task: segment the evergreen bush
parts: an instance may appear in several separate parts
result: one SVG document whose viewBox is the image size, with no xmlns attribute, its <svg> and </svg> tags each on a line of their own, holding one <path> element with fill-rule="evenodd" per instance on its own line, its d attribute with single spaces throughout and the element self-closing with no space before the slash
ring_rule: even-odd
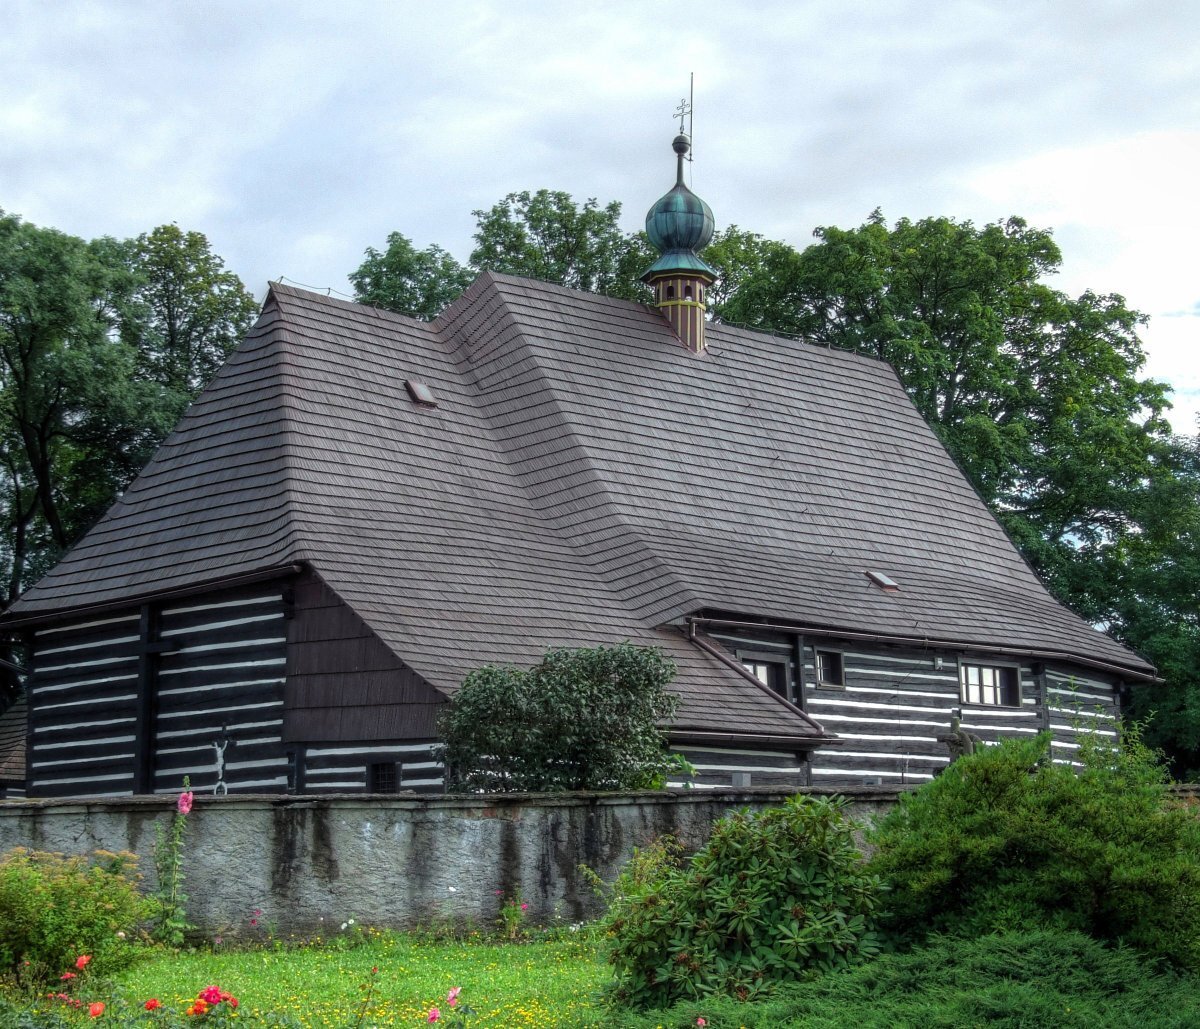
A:
<svg viewBox="0 0 1200 1029">
<path fill-rule="evenodd" d="M 61 975 L 76 968 L 79 957 L 86 955 L 94 962 L 93 969 L 108 973 L 123 965 L 132 955 L 130 942 L 147 909 L 137 887 L 136 856 L 98 851 L 88 857 L 72 857 L 17 848 L 0 859 L 0 972 L 25 985 L 59 980 Z"/>
<path fill-rule="evenodd" d="M 1110 947 L 1080 934 L 1042 930 L 976 938 L 935 937 L 906 953 L 885 953 L 872 961 L 801 984 L 785 986 L 761 1002 L 741 1003 L 724 997 L 680 1002 L 667 1010 L 639 1013 L 621 1009 L 604 1022 L 605 1029 L 695 1029 L 700 1018 L 709 1029 L 952 1029 L 987 1026 L 996 1029 L 1193 1029 L 1200 1024 L 1200 976 L 1162 968 L 1133 949 Z"/>
<path fill-rule="evenodd" d="M 636 789 L 660 786 L 675 763 L 666 751 L 663 724 L 674 715 L 678 699 L 665 691 L 675 672 L 675 664 L 657 648 L 625 644 L 587 649 L 553 649 L 531 670 L 491 664 L 468 674 L 441 721 L 441 757 L 447 767 L 450 790 L 497 792 Z"/>
<path fill-rule="evenodd" d="M 727 994 L 746 1000 L 766 995 L 776 985 L 840 968 L 878 953 L 880 940 L 872 927 L 879 881 L 867 872 L 853 838 L 853 824 L 843 813 L 844 801 L 793 796 L 782 807 L 753 813 L 743 810 L 716 823 L 709 843 L 689 861 L 680 860 L 678 847 L 669 839 L 637 852 L 618 880 L 604 926 L 612 941 L 610 959 L 618 973 L 613 996 L 618 1003 L 638 1008 L 667 1005 L 681 999 Z"/>
<path fill-rule="evenodd" d="M 899 936 L 914 940 L 932 932 L 974 936 L 1002 930 L 1050 928 L 1079 931 L 1100 940 L 1123 942 L 1193 969 L 1200 968 L 1200 819 L 1171 797 L 1162 767 L 1140 741 L 1135 728 L 1127 731 L 1120 747 L 1093 736 L 1082 737 L 1078 769 L 1049 761 L 1050 739 L 1009 740 L 954 762 L 941 776 L 905 797 L 868 837 L 876 849 L 869 867 L 889 884 L 887 928 Z"/>
</svg>

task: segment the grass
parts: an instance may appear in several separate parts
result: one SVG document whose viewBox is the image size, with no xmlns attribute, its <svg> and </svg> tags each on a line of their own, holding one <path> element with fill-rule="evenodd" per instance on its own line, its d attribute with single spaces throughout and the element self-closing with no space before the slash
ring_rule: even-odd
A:
<svg viewBox="0 0 1200 1029">
<path fill-rule="evenodd" d="M 1025 1029 L 1193 1029 L 1200 1025 L 1200 977 L 1173 971 L 1131 950 L 1109 947 L 1073 932 L 1026 932 L 967 940 L 944 937 L 906 953 L 888 954 L 850 970 L 779 990 L 773 997 L 750 1005 L 726 998 L 687 1002 L 666 1011 L 640 1013 L 606 1008 L 598 994 L 611 975 L 598 942 L 581 937 L 517 944 L 489 940 L 435 941 L 407 935 L 367 931 L 361 945 L 160 954 L 118 975 L 116 992 L 136 1014 L 150 996 L 181 1012 L 202 987 L 215 983 L 242 999 L 237 1021 L 250 1026 L 355 1027 L 372 966 L 380 970 L 362 1026 L 426 1026 L 431 1006 L 452 1015 L 444 1000 L 451 987 L 462 986 L 461 1001 L 474 1009 L 470 1029 L 539 1027 L 571 1029 L 692 1029 L 701 1015 L 713 1029 L 956 1029 L 981 1026 Z M 92 1023 L 83 1013 L 58 1019 L 7 1019 L 0 1003 L 0 1028 L 117 1024 L 114 997 L 85 990 L 78 995 L 110 1002 L 109 1016 Z"/>
<path fill-rule="evenodd" d="M 372 967 L 378 967 L 375 993 L 363 1026 L 424 1026 L 431 1006 L 448 1013 L 445 998 L 451 987 L 462 986 L 461 1000 L 474 1010 L 471 1028 L 586 1026 L 598 1024 L 602 1011 L 596 994 L 611 975 L 595 943 L 585 938 L 518 944 L 487 942 L 421 942 L 402 934 L 368 932 L 365 944 L 349 949 L 321 948 L 193 953 L 160 957 L 140 964 L 116 977 L 117 989 L 132 1003 L 154 997 L 171 1006 L 184 1007 L 202 987 L 214 982 L 240 998 L 243 1011 L 289 1016 L 306 1029 L 353 1026 Z"/>
</svg>

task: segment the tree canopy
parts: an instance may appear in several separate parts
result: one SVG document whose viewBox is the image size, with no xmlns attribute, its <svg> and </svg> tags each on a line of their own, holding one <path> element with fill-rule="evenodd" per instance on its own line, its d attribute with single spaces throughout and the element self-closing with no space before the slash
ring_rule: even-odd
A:
<svg viewBox="0 0 1200 1029">
<path fill-rule="evenodd" d="M 89 242 L 0 212 L 0 507 L 0 549 L 6 605 L 43 572 L 97 519 L 148 459 L 186 405 L 248 328 L 256 306 L 235 275 L 225 271 L 203 235 L 166 225 L 129 242 L 103 238 Z"/>
</svg>

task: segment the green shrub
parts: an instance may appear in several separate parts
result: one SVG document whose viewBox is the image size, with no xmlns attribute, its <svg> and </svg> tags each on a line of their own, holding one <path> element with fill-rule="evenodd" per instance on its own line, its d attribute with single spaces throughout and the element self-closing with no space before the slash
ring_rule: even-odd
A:
<svg viewBox="0 0 1200 1029">
<path fill-rule="evenodd" d="M 99 851 L 88 857 L 72 857 L 17 848 L 0 859 L 0 973 L 12 976 L 18 983 L 33 984 L 59 979 L 63 972 L 73 970 L 80 955 L 88 955 L 94 963 L 88 971 L 111 971 L 127 962 L 131 954 L 130 941 L 147 908 L 137 889 L 136 856 L 127 853 L 117 854 Z"/>
<path fill-rule="evenodd" d="M 1121 941 L 1192 968 L 1200 968 L 1200 820 L 1170 798 L 1162 769 L 1140 743 L 1134 731 L 1118 749 L 1087 737 L 1078 751 L 1082 769 L 1048 762 L 1049 738 L 1004 742 L 953 763 L 941 776 L 904 798 L 869 837 L 876 848 L 870 867 L 890 885 L 888 928 L 912 940 L 932 931 L 978 936 L 992 931 L 1049 927 L 1082 932 L 1100 940 Z"/>
<path fill-rule="evenodd" d="M 490 665 L 469 673 L 441 721 L 442 757 L 448 769 L 449 788 L 461 791 L 544 791 L 648 788 L 659 784 L 674 763 L 666 753 L 663 725 L 674 713 L 678 700 L 665 690 L 675 673 L 675 664 L 658 649 L 625 643 L 612 647 L 550 650 L 540 664 L 529 670 Z"/>
<path fill-rule="evenodd" d="M 775 995 L 755 1004 L 720 998 L 679 1003 L 666 1011 L 614 1013 L 607 1025 L 614 1029 L 693 1029 L 701 1016 L 711 1029 L 942 1029 L 983 1026 L 1016 1029 L 1190 1029 L 1200 1025 L 1200 977 L 1161 969 L 1134 950 L 1108 947 L 1081 934 L 1039 931 L 969 939 L 938 937 L 907 953 L 887 953 L 872 961 L 810 982 L 782 988 Z"/>
<path fill-rule="evenodd" d="M 867 873 L 853 839 L 853 824 L 842 814 L 843 801 L 796 796 L 781 807 L 756 813 L 741 811 L 717 823 L 707 846 L 687 862 L 680 861 L 677 847 L 669 841 L 639 852 L 620 877 L 604 925 L 612 940 L 610 959 L 617 971 L 614 1000 L 633 1007 L 662 1006 L 680 999 L 727 993 L 743 999 L 763 996 L 778 983 L 837 969 L 877 953 L 879 940 L 872 928 L 878 881 Z"/>
</svg>

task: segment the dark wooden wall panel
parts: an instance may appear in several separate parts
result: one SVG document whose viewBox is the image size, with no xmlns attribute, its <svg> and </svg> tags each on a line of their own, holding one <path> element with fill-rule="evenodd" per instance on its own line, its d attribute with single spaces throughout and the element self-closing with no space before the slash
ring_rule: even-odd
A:
<svg viewBox="0 0 1200 1029">
<path fill-rule="evenodd" d="M 380 641 L 359 617 L 313 573 L 301 577 L 295 585 L 295 614 L 288 627 L 288 686 L 285 699 L 284 740 L 297 744 L 328 744 L 426 740 L 436 736 L 437 712 L 446 699 L 417 675 Z"/>
</svg>

